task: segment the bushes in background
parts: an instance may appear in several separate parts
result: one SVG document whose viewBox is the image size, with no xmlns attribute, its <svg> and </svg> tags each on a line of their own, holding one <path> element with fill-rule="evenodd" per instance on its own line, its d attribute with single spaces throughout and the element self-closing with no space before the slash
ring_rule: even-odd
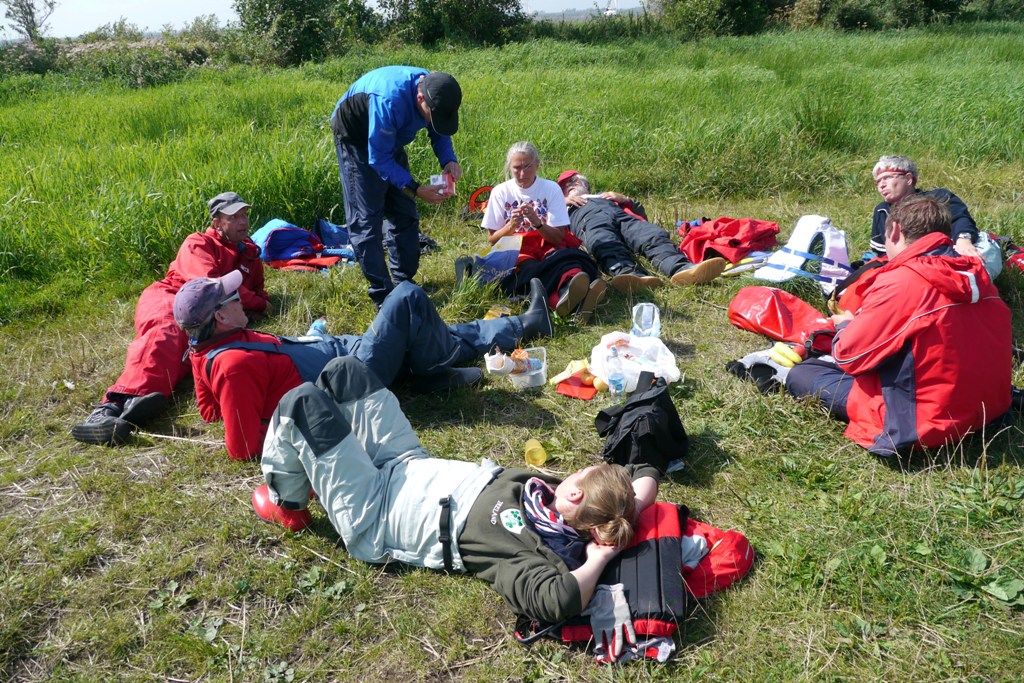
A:
<svg viewBox="0 0 1024 683">
<path fill-rule="evenodd" d="M 474 44 L 478 45 L 501 44 L 516 38 L 516 29 L 522 27 L 527 20 L 519 0 L 379 0 L 378 4 L 383 13 L 388 31 L 401 41 L 429 45 L 440 43 Z"/>
<path fill-rule="evenodd" d="M 251 62 L 287 66 L 303 62 L 320 60 L 329 55 L 342 54 L 348 45 L 357 40 L 372 41 L 377 38 L 379 20 L 362 0 L 235 0 L 234 7 L 240 18 L 242 31 L 249 43 Z"/>
<path fill-rule="evenodd" d="M 657 35 L 686 40 L 710 36 L 750 34 L 772 27 L 795 29 L 827 27 L 849 30 L 891 29 L 958 20 L 1024 19 L 1024 0 L 648 0 L 644 13 L 604 16 L 595 10 L 589 21 L 539 21 L 524 15 L 521 0 L 378 0 L 378 14 L 363 0 L 234 0 L 241 22 L 222 27 L 213 15 L 198 17 L 179 32 L 166 27 L 161 37 L 150 37 L 124 19 L 100 27 L 74 40 L 43 39 L 34 43 L 0 44 L 0 76 L 62 72 L 84 79 L 113 79 L 135 88 L 170 82 L 183 77 L 192 67 L 217 63 L 287 66 L 341 56 L 354 45 L 386 42 L 390 45 L 496 45 L 545 37 L 596 44 Z"/>
</svg>

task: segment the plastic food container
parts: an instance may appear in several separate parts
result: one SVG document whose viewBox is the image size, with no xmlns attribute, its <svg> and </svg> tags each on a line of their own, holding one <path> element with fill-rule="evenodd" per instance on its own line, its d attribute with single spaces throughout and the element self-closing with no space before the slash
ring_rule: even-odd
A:
<svg viewBox="0 0 1024 683">
<path fill-rule="evenodd" d="M 542 386 L 546 383 L 547 379 L 546 348 L 542 347 L 532 347 L 524 349 L 531 359 L 537 359 L 541 361 L 541 367 L 537 370 L 525 373 L 507 375 L 515 388 L 520 390 L 530 388 Z"/>
</svg>

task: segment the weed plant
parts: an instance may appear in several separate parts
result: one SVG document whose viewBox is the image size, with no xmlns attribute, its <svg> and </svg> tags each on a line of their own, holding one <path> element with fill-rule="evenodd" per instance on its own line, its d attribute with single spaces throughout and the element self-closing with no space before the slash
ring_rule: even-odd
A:
<svg viewBox="0 0 1024 683">
<path fill-rule="evenodd" d="M 0 115 L 0 320 L 5 355 L 0 397 L 0 678 L 17 681 L 152 680 L 882 680 L 1020 681 L 1024 579 L 1024 436 L 1022 420 L 897 464 L 877 460 L 842 437 L 843 427 L 814 405 L 758 392 L 725 372 L 723 364 L 768 343 L 728 325 L 725 308 L 749 277 L 628 296 L 613 292 L 587 328 L 562 321 L 546 345 L 552 373 L 588 354 L 601 333 L 626 328 L 633 304 L 651 300 L 661 308 L 663 336 L 684 375 L 670 390 L 692 440 L 686 470 L 663 481 L 660 499 L 686 503 L 695 517 L 748 534 L 759 556 L 752 574 L 734 588 L 702 602 L 682 627 L 674 664 L 598 669 L 587 655 L 548 641 L 524 650 L 511 640 L 512 614 L 486 585 L 469 577 L 371 566 L 350 559 L 319 508 L 311 531 L 296 536 L 256 520 L 248 496 L 261 480 L 258 465 L 227 460 L 220 425 L 203 425 L 189 389 L 183 386 L 167 416 L 125 448 L 84 447 L 67 435 L 121 370 L 139 290 L 162 273 L 184 236 L 206 223 L 205 199 L 230 187 L 251 202 L 254 228 L 276 216 L 309 227 L 316 215 L 342 220 L 336 165 L 326 119 L 338 96 L 361 72 L 392 61 L 419 64 L 456 73 L 466 93 L 457 148 L 466 170 L 459 201 L 476 185 L 496 183 L 510 142 L 530 138 L 545 157 L 542 176 L 577 167 L 603 188 L 640 196 L 661 225 L 697 216 L 744 215 L 779 221 L 785 237 L 799 215 L 821 212 L 847 231 L 854 253 L 865 249 L 875 193 L 868 171 L 881 153 L 907 152 L 920 163 L 922 186 L 949 186 L 967 201 L 980 226 L 1021 239 L 1023 41 L 1019 25 L 996 24 L 872 35 L 815 32 L 682 44 L 663 39 L 597 46 L 545 41 L 493 50 L 361 52 L 343 60 L 286 71 L 199 71 L 177 84 L 140 90 L 51 79 L 1 84 Z M 440 397 L 398 396 L 428 450 L 440 456 L 522 467 L 522 442 L 534 436 L 549 444 L 549 471 L 564 474 L 594 461 L 601 448 L 592 420 L 607 398 L 584 404 L 545 388 L 519 393 L 497 378 L 477 389 Z M 325 313 L 335 333 L 359 333 L 374 315 L 357 268 L 328 274 L 267 273 L 275 313 L 261 329 L 292 335 Z M 479 227 L 463 222 L 456 202 L 423 210 L 423 227 L 442 247 L 423 259 L 420 277 L 447 321 L 474 319 L 503 298 L 490 288 L 454 285 L 453 258 L 485 246 Z M 1015 337 L 1023 338 L 1024 278 L 1007 271 L 996 282 L 1014 313 Z M 423 140 L 409 148 L 417 178 L 434 171 Z M 786 288 L 820 305 L 816 288 L 800 281 Z"/>
</svg>

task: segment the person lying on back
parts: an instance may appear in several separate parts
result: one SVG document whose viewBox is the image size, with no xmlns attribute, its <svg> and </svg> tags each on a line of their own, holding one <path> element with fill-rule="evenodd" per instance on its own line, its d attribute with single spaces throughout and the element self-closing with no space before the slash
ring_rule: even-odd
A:
<svg viewBox="0 0 1024 683">
<path fill-rule="evenodd" d="M 306 382 L 286 394 L 272 417 L 261 462 L 266 484 L 254 491 L 253 502 L 258 516 L 298 532 L 311 522 L 307 507 L 313 491 L 351 556 L 370 563 L 401 562 L 412 566 L 470 572 L 489 582 L 516 613 L 554 624 L 581 613 L 588 605 L 605 565 L 632 540 L 636 515 L 655 501 L 661 472 L 648 465 L 619 466 L 602 463 L 581 469 L 562 480 L 522 469 L 504 469 L 487 459 L 475 463 L 435 458 L 425 451 L 393 393 L 365 366 L 350 356 L 332 360 L 315 384 Z"/>
<path fill-rule="evenodd" d="M 314 379 L 333 357 L 351 355 L 367 366 L 386 386 L 409 374 L 418 392 L 442 391 L 478 382 L 483 375 L 481 369 L 453 367 L 479 358 L 496 346 L 509 351 L 525 341 L 554 333 L 542 286 L 536 282 L 529 308 L 523 315 L 446 326 L 422 288 L 410 282 L 399 283 L 385 299 L 374 321 L 363 335 L 330 336 L 325 332 L 293 340 L 246 329 L 246 316 L 237 293 L 243 278 L 237 271 L 218 279 L 202 278 L 186 283 L 174 298 L 174 318 L 188 335 L 197 402 L 203 419 L 209 423 L 224 419 L 227 451 L 232 460 L 249 460 L 261 452 L 267 424 L 282 395 L 306 380 Z"/>
<path fill-rule="evenodd" d="M 557 181 L 563 193 L 569 214 L 571 232 L 579 238 L 603 270 L 611 276 L 612 286 L 619 290 L 628 292 L 661 286 L 661 280 L 648 272 L 634 260 L 638 254 L 650 260 L 654 266 L 668 276 L 673 284 L 680 286 L 706 283 L 718 277 L 727 265 L 727 261 L 719 257 L 707 259 L 695 265 L 677 247 L 664 229 L 648 221 L 643 206 L 636 200 L 617 192 L 606 191 L 598 195 L 593 195 L 590 181 L 578 171 L 566 170 L 559 175 Z"/>
</svg>

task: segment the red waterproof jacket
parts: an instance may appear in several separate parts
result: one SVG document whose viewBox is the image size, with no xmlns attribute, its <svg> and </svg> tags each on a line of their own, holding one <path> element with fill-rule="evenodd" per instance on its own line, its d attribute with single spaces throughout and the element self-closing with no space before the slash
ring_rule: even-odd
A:
<svg viewBox="0 0 1024 683">
<path fill-rule="evenodd" d="M 935 233 L 919 239 L 877 271 L 853 320 L 842 326 L 833 343 L 833 355 L 840 368 L 856 377 L 846 406 L 850 420 L 845 436 L 871 451 L 885 456 L 910 446 L 936 447 L 957 440 L 1002 416 L 1010 408 L 1011 352 L 1010 312 L 987 275 L 981 260 L 955 254 L 949 236 Z"/>
<path fill-rule="evenodd" d="M 236 269 L 243 273 L 243 282 L 238 291 L 244 308 L 250 312 L 262 313 L 267 309 L 268 295 L 264 288 L 264 273 L 258 247 L 248 238 L 239 247 L 225 240 L 211 227 L 203 233 L 193 233 L 184 240 L 164 279 L 154 282 L 142 292 L 136 308 L 134 324 L 136 336 L 128 348 L 124 370 L 112 386 L 107 390 L 107 394 L 124 394 L 140 396 L 159 391 L 169 398 L 180 379 L 188 373 L 188 362 L 183 360 L 188 348 L 188 338 L 173 319 L 173 303 L 175 294 L 186 281 L 201 277 L 221 277 Z"/>
<path fill-rule="evenodd" d="M 249 238 L 237 246 L 221 237 L 213 227 L 208 227 L 204 233 L 195 233 L 187 237 L 179 249 L 176 259 L 170 264 L 166 278 L 162 281 L 176 292 L 186 282 L 201 277 L 220 277 L 238 268 L 243 274 L 243 282 L 238 291 L 243 308 L 247 311 L 261 313 L 267 308 L 268 294 L 265 289 L 263 266 L 259 249 Z"/>
<path fill-rule="evenodd" d="M 247 460 L 260 455 L 270 418 L 284 394 L 303 383 L 293 361 L 286 355 L 239 349 L 231 349 L 218 354 L 208 364 L 206 353 L 222 344 L 235 341 L 280 343 L 275 336 L 252 330 L 239 330 L 200 345 L 190 354 L 197 401 L 201 416 L 207 423 L 223 419 L 225 424 L 225 441 L 230 459 Z"/>
<path fill-rule="evenodd" d="M 767 251 L 777 247 L 778 223 L 748 218 L 735 219 L 723 216 L 710 221 L 705 221 L 699 225 L 680 227 L 680 233 L 683 237 L 679 250 L 694 263 L 699 263 L 707 258 L 719 255 L 734 263 L 739 261 L 753 251 Z M 708 255 L 709 249 L 715 253 Z"/>
</svg>

